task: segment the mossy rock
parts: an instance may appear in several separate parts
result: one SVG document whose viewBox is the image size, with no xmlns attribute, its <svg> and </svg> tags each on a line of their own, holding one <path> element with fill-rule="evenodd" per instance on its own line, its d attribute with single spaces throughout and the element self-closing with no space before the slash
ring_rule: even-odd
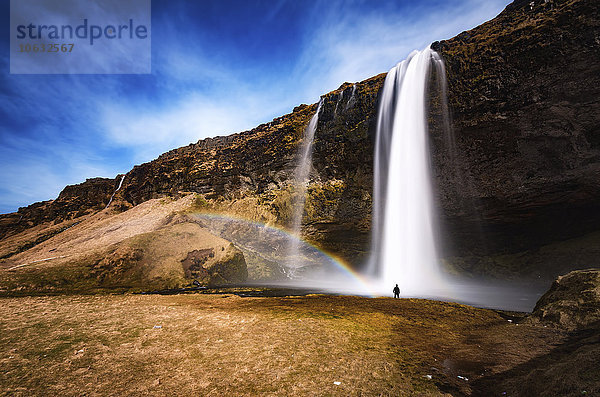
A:
<svg viewBox="0 0 600 397">
<path fill-rule="evenodd" d="M 248 277 L 247 265 L 243 253 L 231 243 L 227 247 L 223 256 L 219 259 L 207 266 L 207 270 L 210 275 L 208 280 L 209 285 L 215 285 L 238 284 L 246 281 Z"/>
<path fill-rule="evenodd" d="M 571 272 L 558 278 L 551 287 L 538 301 L 528 321 L 535 324 L 539 323 L 569 329 L 584 328 L 600 321 L 600 269 L 590 269 Z"/>
</svg>

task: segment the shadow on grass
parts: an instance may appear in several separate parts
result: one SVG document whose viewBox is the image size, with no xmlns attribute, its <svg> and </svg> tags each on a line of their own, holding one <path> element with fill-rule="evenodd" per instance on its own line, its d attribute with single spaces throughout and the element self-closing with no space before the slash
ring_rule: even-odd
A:
<svg viewBox="0 0 600 397">
<path fill-rule="evenodd" d="M 473 396 L 585 396 L 600 395 L 600 371 L 598 365 L 600 361 L 600 320 L 585 329 L 572 332 L 564 342 L 546 354 L 532 359 L 507 371 L 478 379 L 472 384 Z"/>
</svg>

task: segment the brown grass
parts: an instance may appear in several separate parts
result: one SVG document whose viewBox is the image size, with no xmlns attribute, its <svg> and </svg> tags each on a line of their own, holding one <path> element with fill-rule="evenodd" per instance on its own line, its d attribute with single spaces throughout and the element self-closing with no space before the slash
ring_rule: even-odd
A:
<svg viewBox="0 0 600 397">
<path fill-rule="evenodd" d="M 328 395 L 353 396 L 444 395 L 444 391 L 470 393 L 470 383 L 483 373 L 499 372 L 544 353 L 563 337 L 557 331 L 509 323 L 494 312 L 455 304 L 418 300 L 369 299 L 356 297 L 318 296 L 275 298 L 242 298 L 232 295 L 195 295 L 170 296 L 148 295 L 119 295 L 0 298 L 0 395 L 61 395 L 72 396 L 89 395 Z M 456 375 L 467 376 L 469 381 L 459 380 Z"/>
<path fill-rule="evenodd" d="M 123 213 L 113 214 L 110 208 L 78 220 L 77 224 L 69 220 L 53 227 L 47 224 L 40 225 L 13 236 L 3 239 L 0 248 L 0 253 L 13 252 L 14 247 L 25 246 L 49 231 L 71 227 L 23 252 L 13 256 L 6 260 L 0 260 L 0 269 L 26 264 L 36 265 L 35 261 L 48 258 L 57 257 L 52 263 L 57 264 L 69 262 L 86 256 L 92 252 L 102 250 L 111 245 L 140 234 L 154 231 L 165 225 L 173 214 L 189 207 L 194 198 L 192 194 L 178 200 L 164 199 L 155 199 L 147 201 Z"/>
</svg>

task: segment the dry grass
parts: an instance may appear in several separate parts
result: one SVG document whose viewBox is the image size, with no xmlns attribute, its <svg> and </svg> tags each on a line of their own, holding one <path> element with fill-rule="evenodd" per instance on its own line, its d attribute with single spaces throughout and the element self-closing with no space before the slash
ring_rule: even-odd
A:
<svg viewBox="0 0 600 397">
<path fill-rule="evenodd" d="M 47 224 L 37 226 L 26 231 L 2 240 L 0 252 L 11 251 L 13 247 L 22 246 L 34 240 L 38 235 L 57 228 L 72 227 L 35 246 L 4 261 L 0 260 L 0 269 L 33 262 L 41 259 L 65 256 L 52 261 L 57 264 L 64 263 L 82 258 L 94 251 L 102 250 L 111 245 L 140 234 L 154 231 L 165 225 L 173 214 L 189 207 L 195 195 L 189 195 L 178 200 L 164 199 L 155 199 L 147 201 L 123 213 L 115 214 L 109 209 L 79 219 L 77 225 L 72 221 L 64 222 L 53 227 Z"/>
<path fill-rule="evenodd" d="M 444 395 L 441 390 L 470 393 L 469 382 L 456 378 L 457 373 L 476 380 L 478 371 L 501 371 L 545 352 L 562 336 L 556 331 L 508 323 L 494 312 L 455 304 L 418 300 L 369 299 L 354 297 L 318 296 L 275 298 L 242 298 L 232 295 L 119 295 L 4 298 L 0 300 L 0 395 L 89 395 L 365 395 Z"/>
<path fill-rule="evenodd" d="M 106 210 L 81 220 L 70 228 L 7 260 L 0 260 L 0 296 L 69 293 L 95 293 L 101 291 L 138 291 L 180 287 L 191 283 L 190 279 L 185 279 L 181 263 L 191 251 L 201 249 L 214 249 L 214 262 L 220 260 L 228 253 L 226 249 L 230 243 L 214 235 L 197 224 L 186 222 L 183 212 L 191 206 L 196 196 L 192 194 L 176 200 L 168 199 L 150 200 L 123 213 L 113 214 Z M 1 241 L 0 247 L 11 246 L 31 238 L 29 230 Z M 123 264 L 125 254 L 139 251 L 139 255 Z"/>
</svg>

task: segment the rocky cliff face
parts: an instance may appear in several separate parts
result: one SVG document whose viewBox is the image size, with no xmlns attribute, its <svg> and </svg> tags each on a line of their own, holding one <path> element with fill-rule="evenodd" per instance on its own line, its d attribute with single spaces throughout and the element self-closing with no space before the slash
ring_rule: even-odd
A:
<svg viewBox="0 0 600 397">
<path fill-rule="evenodd" d="M 316 109 L 315 105 L 300 105 L 292 113 L 261 125 L 252 130 L 224 137 L 204 139 L 194 144 L 167 152 L 154 161 L 134 167 L 126 176 L 119 197 L 132 205 L 136 205 L 151 198 L 177 194 L 181 191 L 203 193 L 208 199 L 217 198 L 224 198 L 228 199 L 249 193 L 259 194 L 282 185 L 288 180 L 291 170 L 294 150 L 303 133 L 304 127 Z"/>
<path fill-rule="evenodd" d="M 565 328 L 570 330 L 589 327 L 600 323 L 600 270 L 589 269 L 584 271 L 573 271 L 555 280 L 550 289 L 538 301 L 533 312 L 527 321 L 534 324 L 541 323 L 547 325 Z"/>
<path fill-rule="evenodd" d="M 600 228 L 600 5 L 594 0 L 537 1 L 515 1 L 495 19 L 454 38 L 432 44 L 447 62 L 448 98 L 454 129 L 450 135 L 441 128 L 440 95 L 433 84 L 430 119 L 434 174 L 445 238 L 449 243 L 443 252 L 457 267 L 477 272 L 490 264 L 480 258 L 498 255 L 534 255 L 541 246 L 577 237 Z M 317 108 L 315 104 L 296 107 L 293 112 L 243 133 L 203 140 L 161 155 L 157 160 L 135 167 L 127 175 L 111 207 L 122 211 L 150 199 L 193 192 L 203 195 L 198 210 L 230 212 L 258 221 L 286 226 L 290 219 L 290 179 L 305 126 Z M 368 253 L 372 183 L 373 140 L 378 96 L 385 74 L 354 84 L 345 83 L 337 90 L 323 96 L 323 104 L 315 137 L 313 162 L 303 230 L 305 237 L 359 265 Z M 29 226 L 103 209 L 116 187 L 119 178 L 89 180 L 83 184 L 67 188 L 56 201 L 37 204 L 0 218 L 0 237 L 18 232 Z M 586 256 L 585 261 L 600 260 Z"/>
<path fill-rule="evenodd" d="M 113 179 L 105 178 L 91 178 L 80 184 L 66 186 L 55 200 L 40 202 L 20 209 L 15 213 L 0 215 L 0 239 L 20 232 L 29 228 L 46 222 L 57 223 L 70 219 L 74 219 L 86 214 L 96 212 L 104 208 L 108 203 L 111 196 L 118 186 L 118 178 Z"/>
<path fill-rule="evenodd" d="M 600 3 L 588 0 L 564 1 L 516 1 L 495 19 L 450 40 L 434 43 L 433 47 L 442 54 L 447 66 L 449 103 L 452 114 L 459 173 L 469 182 L 464 186 L 457 186 L 456 174 L 446 171 L 441 154 L 447 145 L 440 133 L 434 136 L 441 204 L 449 229 L 462 236 L 457 246 L 478 252 L 515 252 L 583 234 L 598 229 L 600 218 L 600 34 Z M 488 234 L 485 246 L 471 235 L 478 225 Z"/>
</svg>

